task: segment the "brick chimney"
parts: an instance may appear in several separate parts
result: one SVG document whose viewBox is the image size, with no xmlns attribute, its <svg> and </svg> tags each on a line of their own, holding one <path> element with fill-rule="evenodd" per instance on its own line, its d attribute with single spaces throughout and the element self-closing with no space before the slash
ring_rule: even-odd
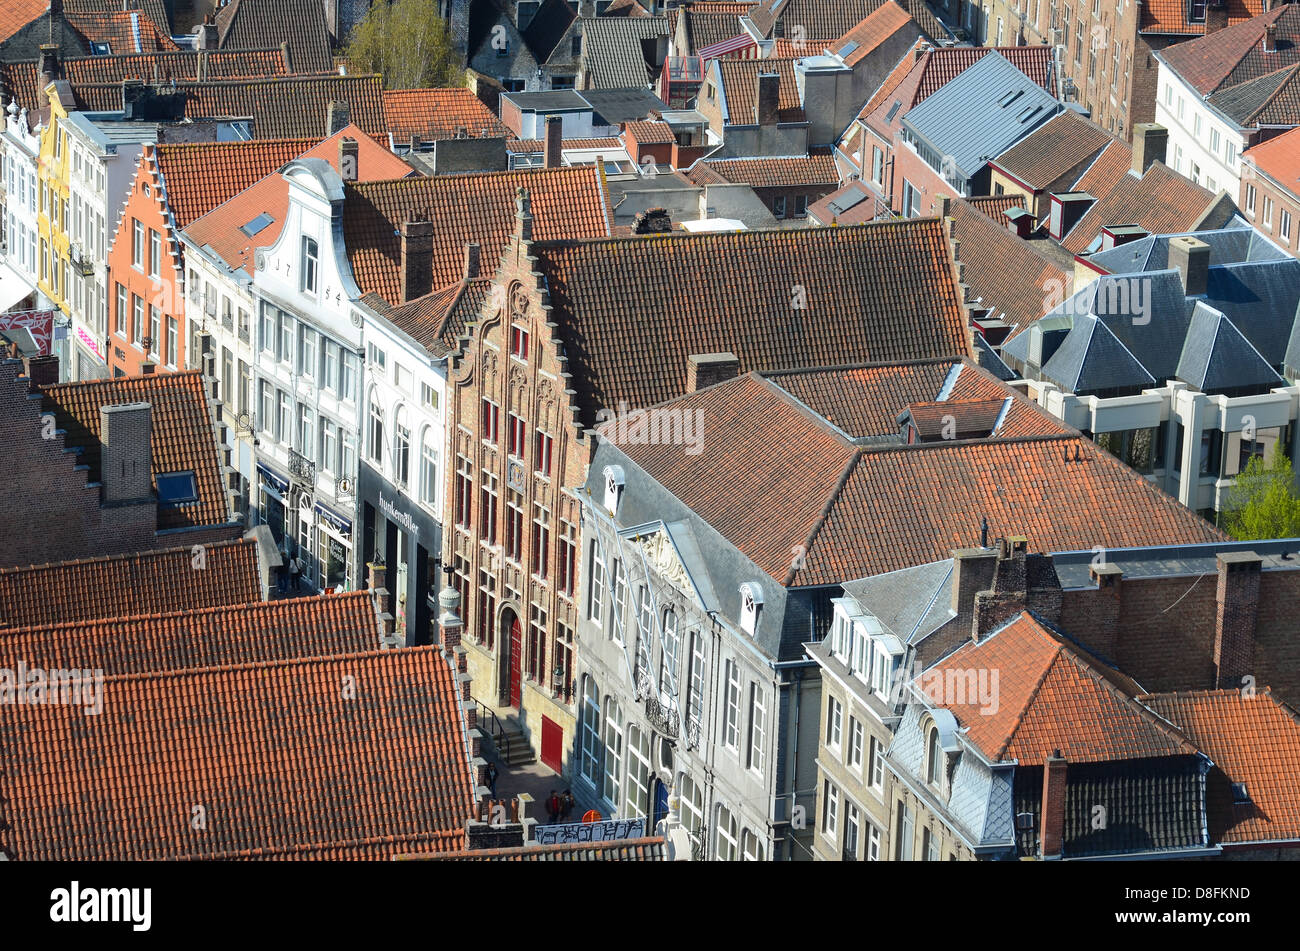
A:
<svg viewBox="0 0 1300 951">
<path fill-rule="evenodd" d="M 200 25 L 195 29 L 195 44 L 197 50 L 217 50 L 219 43 L 218 29 L 211 14 L 207 14 Z"/>
<path fill-rule="evenodd" d="M 397 640 L 395 632 L 394 599 L 392 593 L 387 587 L 387 574 L 385 565 L 376 563 L 367 563 L 367 587 L 372 593 L 381 623 L 381 647 L 397 647 Z"/>
<path fill-rule="evenodd" d="M 1244 677 L 1254 670 L 1254 643 L 1259 601 L 1262 560 L 1254 551 L 1220 553 L 1217 558 L 1218 574 L 1214 652 L 1217 688 L 1240 688 Z"/>
<path fill-rule="evenodd" d="M 481 263 L 481 245 L 476 242 L 470 242 L 465 245 L 463 276 L 465 280 L 472 280 L 480 277 Z"/>
<path fill-rule="evenodd" d="M 544 141 L 544 168 L 559 168 L 562 164 L 562 127 L 563 121 L 561 116 L 548 115 L 545 122 Z"/>
<path fill-rule="evenodd" d="M 51 82 L 62 78 L 62 71 L 59 53 L 59 46 L 55 44 L 41 44 L 39 48 L 39 71 L 42 91 Z"/>
<path fill-rule="evenodd" d="M 1205 33 L 1208 34 L 1226 28 L 1228 24 L 1228 14 L 1226 2 L 1222 0 L 1211 0 L 1206 9 L 1205 16 Z"/>
<path fill-rule="evenodd" d="M 686 392 L 691 393 L 733 378 L 739 373 L 739 364 L 737 356 L 729 352 L 716 352 L 718 353 L 691 354 L 688 359 Z"/>
<path fill-rule="evenodd" d="M 346 182 L 357 182 L 359 173 L 359 144 L 354 138 L 346 137 L 339 141 L 339 169 L 342 180 Z"/>
<path fill-rule="evenodd" d="M 42 387 L 59 383 L 59 360 L 57 355 L 44 356 L 23 357 L 24 374 L 28 379 L 29 390 L 33 392 Z"/>
<path fill-rule="evenodd" d="M 531 213 L 531 203 L 528 191 L 521 186 L 516 191 L 516 220 L 515 237 L 522 241 L 531 241 L 533 237 L 533 217 Z"/>
<path fill-rule="evenodd" d="M 350 124 L 350 107 L 346 101 L 331 101 L 327 108 L 327 125 L 325 136 L 329 137 L 341 131 Z"/>
<path fill-rule="evenodd" d="M 1117 565 L 1105 563 L 1091 565 L 1089 575 L 1091 580 L 1097 587 L 1096 594 L 1091 597 L 1087 614 L 1092 625 L 1087 641 L 1088 646 L 1096 653 L 1113 662 L 1117 653 L 1120 622 L 1122 615 L 1122 570 Z"/>
<path fill-rule="evenodd" d="M 1028 607 L 1027 540 L 1023 537 L 1011 537 L 999 540 L 993 582 L 989 590 L 982 590 L 975 593 L 972 615 L 972 639 L 978 641 L 1003 622 L 1022 612 Z"/>
<path fill-rule="evenodd" d="M 432 289 L 432 273 L 434 233 L 434 224 L 426 219 L 405 222 L 401 229 L 400 268 L 402 303 L 406 303 L 430 293 Z"/>
<path fill-rule="evenodd" d="M 951 608 L 956 613 L 958 625 L 970 625 L 974 615 L 975 596 L 979 592 L 988 590 L 992 587 L 997 567 L 997 551 L 985 548 L 965 548 L 952 551 L 953 575 Z"/>
<path fill-rule="evenodd" d="M 1041 858 L 1049 860 L 1061 858 L 1063 853 L 1068 764 L 1058 748 L 1044 761 L 1040 839 Z"/>
<path fill-rule="evenodd" d="M 755 123 L 760 126 L 769 126 L 777 124 L 779 112 L 780 76 L 775 73 L 760 73 L 757 78 L 757 94 L 755 106 Z"/>
<path fill-rule="evenodd" d="M 1268 23 L 1265 28 L 1265 32 L 1263 40 L 1263 47 L 1262 51 L 1265 53 L 1273 53 L 1277 51 L 1277 28 L 1276 23 Z"/>
<path fill-rule="evenodd" d="M 1197 296 L 1206 294 L 1210 261 L 1210 244 L 1190 236 L 1181 236 L 1169 239 L 1168 256 L 1168 267 L 1175 269 L 1179 272 L 1184 291 L 1187 296 Z"/>
<path fill-rule="evenodd" d="M 153 500 L 151 441 L 151 405 L 145 402 L 100 407 L 101 473 L 101 500 L 103 504 L 128 504 L 145 502 Z"/>
<path fill-rule="evenodd" d="M 1168 142 L 1168 129 L 1155 123 L 1139 123 L 1133 127 L 1132 160 L 1131 169 L 1139 175 L 1144 174 L 1155 161 L 1165 162 Z"/>
</svg>

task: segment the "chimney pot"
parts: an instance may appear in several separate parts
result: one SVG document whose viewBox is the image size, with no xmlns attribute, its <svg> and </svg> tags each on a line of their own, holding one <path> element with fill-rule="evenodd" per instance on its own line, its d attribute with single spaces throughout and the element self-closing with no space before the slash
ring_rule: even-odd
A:
<svg viewBox="0 0 1300 951">
<path fill-rule="evenodd" d="M 1045 761 L 1043 769 L 1042 816 L 1040 831 L 1040 846 L 1042 859 L 1057 859 L 1063 855 L 1068 767 L 1068 762 L 1062 757 L 1060 749 L 1056 749 Z"/>
<path fill-rule="evenodd" d="M 101 473 L 101 497 L 103 504 L 152 502 L 151 405 L 146 402 L 102 406 L 100 411 Z"/>
<path fill-rule="evenodd" d="M 1139 123 L 1133 127 L 1132 163 L 1131 168 L 1138 175 L 1144 174 L 1155 161 L 1165 162 L 1167 153 L 1168 129 L 1156 123 Z"/>
<path fill-rule="evenodd" d="M 434 224 L 430 221 L 421 220 L 404 222 L 401 231 L 401 280 L 402 302 L 407 303 L 432 292 L 432 275 L 434 232 Z"/>
<path fill-rule="evenodd" d="M 1187 296 L 1197 296 L 1206 294 L 1208 283 L 1208 271 L 1210 263 L 1210 246 L 1205 242 L 1191 236 L 1182 236 L 1169 239 L 1168 266 L 1179 271 L 1184 291 Z"/>
<path fill-rule="evenodd" d="M 728 352 L 716 352 L 718 353 L 691 354 L 688 358 L 687 381 L 687 392 L 695 392 L 706 387 L 734 378 L 739 373 L 739 361 L 735 354 Z"/>
<path fill-rule="evenodd" d="M 780 76 L 776 73 L 759 73 L 757 80 L 758 86 L 755 107 L 755 123 L 760 126 L 771 126 L 777 124 L 779 116 Z"/>
<path fill-rule="evenodd" d="M 562 163 L 562 116 L 548 115 L 545 122 L 544 139 L 544 168 L 559 168 Z"/>
<path fill-rule="evenodd" d="M 341 131 L 350 124 L 350 107 L 346 101 L 331 101 L 327 108 L 327 121 L 326 138 Z"/>
<path fill-rule="evenodd" d="M 1276 23 L 1271 23 L 1266 25 L 1265 30 L 1263 52 L 1268 53 L 1276 52 L 1277 48 L 1277 28 Z"/>
</svg>

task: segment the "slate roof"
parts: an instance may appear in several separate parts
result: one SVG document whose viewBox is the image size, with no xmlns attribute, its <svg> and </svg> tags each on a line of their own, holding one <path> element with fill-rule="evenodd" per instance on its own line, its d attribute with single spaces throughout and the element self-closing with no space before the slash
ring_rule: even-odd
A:
<svg viewBox="0 0 1300 951">
<path fill-rule="evenodd" d="M 952 559 L 945 559 L 843 583 L 845 594 L 906 644 L 916 644 L 957 615 L 951 608 Z"/>
<path fill-rule="evenodd" d="M 1046 122 L 1062 108 L 1057 100 L 999 54 L 987 55 L 903 116 L 902 124 L 924 139 L 939 155 L 952 158 L 960 171 L 968 178 L 973 176 L 993 158 Z"/>
<path fill-rule="evenodd" d="M 709 451 L 691 456 L 678 445 L 622 445 L 618 447 L 642 470 L 714 528 L 779 583 L 788 586 L 825 585 L 936 561 L 978 541 L 984 517 L 992 537 L 1025 534 L 1032 548 L 1040 550 L 1130 546 L 1154 542 L 1205 542 L 1223 539 L 1220 532 L 1087 439 L 1072 433 L 988 441 L 945 441 L 907 446 L 857 447 L 840 432 L 790 398 L 771 382 L 750 374 L 669 402 L 665 407 L 700 413 L 700 439 Z M 790 553 L 798 545 L 806 551 L 803 567 L 792 568 Z"/>
<path fill-rule="evenodd" d="M 76 560 L 36 566 L 0 569 L 0 629 L 52 625 L 145 613 L 154 614 L 260 601 L 261 587 L 256 541 L 248 538 L 203 546 L 201 563 L 190 546 Z"/>
<path fill-rule="evenodd" d="M 693 165 L 687 176 L 692 183 L 699 185 L 719 182 L 745 184 L 755 188 L 790 187 L 809 185 L 836 186 L 840 178 L 829 149 L 817 149 L 805 156 L 783 157 L 766 157 L 700 161 Z"/>
<path fill-rule="evenodd" d="M 282 232 L 289 206 L 289 183 L 277 170 L 192 222 L 184 229 L 188 240 L 198 247 L 208 246 L 233 270 L 243 270 L 251 276 L 255 270 L 256 250 L 274 244 Z M 357 143 L 357 175 L 360 182 L 398 179 L 413 173 L 411 167 L 353 125 L 349 125 L 321 143 L 295 156 L 295 160 L 323 159 L 338 171 L 341 140 L 349 139 Z M 267 214 L 272 220 L 252 237 L 241 229 L 260 214 Z"/>
<path fill-rule="evenodd" d="M 256 78 L 288 75 L 281 49 L 239 51 L 170 51 L 70 58 L 62 62 L 63 75 L 75 86 L 102 84 L 120 84 L 123 80 L 136 79 L 147 81 L 198 80 L 201 72 L 209 79 Z M 49 107 L 40 87 L 39 64 L 34 62 L 0 63 L 0 79 L 22 106 L 32 110 Z M 120 96 L 114 108 L 121 108 Z"/>
<path fill-rule="evenodd" d="M 1032 189 L 1045 189 L 1090 162 L 1114 139 L 1108 132 L 1068 108 L 1044 124 L 997 157 L 992 164 Z"/>
<path fill-rule="evenodd" d="M 167 204 L 177 227 L 182 228 L 295 158 L 320 140 L 307 138 L 257 140 L 248 142 L 161 144 L 155 146 L 155 160 L 165 188 Z"/>
<path fill-rule="evenodd" d="M 585 166 L 429 177 L 347 186 L 344 216 L 344 233 L 353 275 L 362 293 L 376 293 L 391 305 L 400 305 L 400 226 L 409 216 L 423 214 L 439 224 L 435 231 L 432 288 L 443 288 L 462 277 L 465 243 L 480 242 L 483 262 L 496 262 L 515 227 L 516 193 L 519 188 L 528 189 L 535 237 L 539 240 L 608 234 L 612 218 L 600 168 Z"/>
<path fill-rule="evenodd" d="M 1283 379 L 1225 316 L 1202 301 L 1197 300 L 1177 370 L 1177 377 L 1204 392 L 1217 393 L 1287 385 Z"/>
<path fill-rule="evenodd" d="M 86 716 L 76 705 L 8 707 L 0 724 L 9 752 L 4 787 L 7 853 L 20 860 L 78 860 L 237 857 L 297 849 L 302 855 L 343 856 L 387 836 L 400 840 L 417 835 L 436 837 L 441 848 L 458 848 L 471 805 L 470 773 L 453 670 L 433 646 L 108 678 L 103 689 L 112 700 L 104 716 Z M 203 805 L 208 827 L 201 834 L 192 829 L 195 805 Z"/>
<path fill-rule="evenodd" d="M 524 41 L 538 62 L 546 62 L 578 16 L 565 0 L 544 0 L 528 27 L 522 34 Z M 505 12 L 506 17 L 510 16 L 510 12 Z"/>
<path fill-rule="evenodd" d="M 236 81 L 181 82 L 163 87 L 162 94 L 168 102 L 175 102 L 182 118 L 252 119 L 253 138 L 323 137 L 326 131 L 328 105 L 335 101 L 347 102 L 350 109 L 350 120 L 371 136 L 382 136 L 386 130 L 383 107 L 381 78 L 377 76 L 327 74 L 308 76 L 300 75 Z M 72 84 L 72 93 L 79 108 L 96 111 L 120 111 L 124 105 L 121 84 Z"/>
<path fill-rule="evenodd" d="M 1266 125 L 1290 126 L 1300 124 L 1300 61 L 1294 64 L 1256 78 L 1222 90 L 1209 97 L 1208 104 L 1241 126 Z"/>
<path fill-rule="evenodd" d="M 664 861 L 666 857 L 664 837 L 654 836 L 595 843 L 579 843 L 544 845 L 533 843 L 519 847 L 468 850 L 431 854 L 420 857 L 436 860 L 479 862 L 595 862 L 618 861 Z"/>
<path fill-rule="evenodd" d="M 681 9 L 679 16 L 685 17 L 685 28 L 688 47 L 685 52 L 690 55 L 697 55 L 700 50 L 713 45 L 746 34 L 741 22 L 741 16 L 750 5 L 734 5 L 736 10 L 716 12 L 712 9 L 703 11 L 695 9 L 700 4 L 695 4 Z"/>
<path fill-rule="evenodd" d="M 1073 275 L 1063 270 L 1052 260 L 1038 251 L 1035 243 L 1021 239 L 977 208 L 977 202 L 956 199 L 949 204 L 949 213 L 953 220 L 953 236 L 958 243 L 957 258 L 964 264 L 963 281 L 968 287 L 967 298 L 991 310 L 993 315 L 1015 325 L 1023 325 L 1041 317 L 1051 301 L 1060 299 L 1072 283 Z M 978 207 L 993 210 L 997 207 L 980 203 Z M 1011 198 L 1012 205 L 1018 207 L 1017 198 Z"/>
<path fill-rule="evenodd" d="M 1136 224 L 1152 234 L 1170 234 L 1187 232 L 1199 223 L 1216 202 L 1215 195 L 1157 160 L 1141 178 L 1126 173 L 1114 188 L 1104 195 L 1093 194 L 1098 199 L 1060 242 L 1064 249 L 1074 254 L 1087 253 L 1099 238 L 1103 227 Z M 1229 199 L 1218 221 L 1207 222 L 1210 228 L 1224 225 L 1236 209 Z"/>
<path fill-rule="evenodd" d="M 1083 394 L 1114 390 L 1158 386 L 1154 377 L 1102 320 L 1090 315 L 1081 315 L 1074 322 L 1072 331 L 1067 334 L 1060 347 L 1042 367 L 1042 372 L 1069 392 Z"/>
<path fill-rule="evenodd" d="M 604 17 L 586 18 L 582 20 L 582 63 L 589 89 L 617 89 L 646 87 L 653 78 L 652 70 L 646 63 L 642 40 L 668 36 L 668 18 L 661 16 L 641 17 Z"/>
<path fill-rule="evenodd" d="M 969 338 L 941 223 L 929 218 L 847 227 L 643 237 L 575 242 L 536 242 L 532 250 L 548 282 L 552 311 L 574 378 L 581 420 L 592 426 L 597 410 L 624 400 L 634 407 L 650 406 L 685 392 L 689 354 L 730 351 L 738 356 L 741 372 L 970 355 Z M 807 308 L 792 309 L 792 287 L 805 288 Z"/>
<path fill-rule="evenodd" d="M 396 143 L 407 143 L 413 135 L 421 142 L 455 137 L 458 129 L 464 129 L 471 136 L 507 136 L 511 134 L 504 124 L 469 88 L 445 88 L 385 90 L 383 94 L 384 112 L 388 130 Z"/>
<path fill-rule="evenodd" d="M 1211 840 L 1225 845 L 1300 840 L 1300 804 L 1295 795 L 1294 778 L 1300 770 L 1300 723 L 1295 712 L 1266 687 L 1250 697 L 1235 689 L 1145 695 L 1138 699 L 1185 734 L 1216 764 L 1207 778 L 1206 796 Z M 1235 803 L 1231 783 L 1245 783 L 1249 803 Z"/>
<path fill-rule="evenodd" d="M 755 125 L 759 74 L 776 73 L 779 77 L 778 122 L 803 122 L 805 117 L 793 68 L 794 59 L 769 59 L 760 60 L 738 59 L 725 59 L 716 61 L 722 95 L 725 99 L 726 120 L 730 125 Z"/>
<path fill-rule="evenodd" d="M 65 446 L 80 448 L 79 463 L 89 466 L 88 481 L 98 481 L 100 474 L 100 407 L 147 401 L 152 407 L 152 466 L 155 477 L 161 473 L 194 472 L 198 501 L 170 508 L 158 507 L 158 527 L 160 531 L 191 527 L 223 525 L 231 521 L 215 430 L 200 371 L 183 372 L 50 385 L 41 388 L 43 409 L 54 413 L 58 428 L 66 431 Z"/>
<path fill-rule="evenodd" d="M 1016 760 L 1023 766 L 1039 766 L 1057 749 L 1072 765 L 1195 755 L 1198 750 L 1181 733 L 1133 699 L 1142 692 L 1136 683 L 1113 669 L 1105 667 L 1024 611 L 978 642 L 968 642 L 927 670 L 915 682 L 922 692 L 941 675 L 945 681 L 963 670 L 999 670 L 996 710 L 984 709 L 978 697 L 957 698 L 939 690 L 927 695 L 932 706 L 952 711 L 968 740 L 993 762 Z"/>
<path fill-rule="evenodd" d="M 371 591 L 358 591 L 313 597 L 202 607 L 195 605 L 166 613 L 144 614 L 137 609 L 118 617 L 4 630 L 0 635 L 0 656 L 52 669 L 101 669 L 108 676 L 151 674 L 359 653 L 379 649 L 380 623 Z M 197 572 L 187 564 L 181 579 Z"/>
<path fill-rule="evenodd" d="M 325 73 L 334 69 L 324 4 L 314 0 L 231 0 L 216 13 L 220 49 L 259 49 L 278 46 L 285 41 L 289 44 L 291 64 L 294 71 Z"/>
<path fill-rule="evenodd" d="M 1261 173 L 1268 176 L 1281 187 L 1286 189 L 1293 195 L 1300 195 L 1300 130 L 1294 129 L 1268 140 L 1248 150 L 1243 157 L 1243 163 L 1252 164 Z"/>
</svg>

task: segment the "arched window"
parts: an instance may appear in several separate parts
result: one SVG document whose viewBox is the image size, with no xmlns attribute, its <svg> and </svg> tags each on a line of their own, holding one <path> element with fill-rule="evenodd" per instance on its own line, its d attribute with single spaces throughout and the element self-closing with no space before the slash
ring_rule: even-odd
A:
<svg viewBox="0 0 1300 951">
<path fill-rule="evenodd" d="M 663 620 L 663 645 L 661 663 L 660 691 L 676 697 L 678 687 L 678 660 L 679 642 L 677 617 L 675 611 L 671 606 L 664 611 Z"/>
<path fill-rule="evenodd" d="M 742 860 L 747 861 L 765 861 L 765 845 L 754 832 L 747 828 L 743 831 L 742 840 Z"/>
<path fill-rule="evenodd" d="M 698 836 L 704 824 L 703 799 L 703 790 L 687 773 L 681 773 L 678 785 L 680 805 L 680 821 L 690 834 Z"/>
<path fill-rule="evenodd" d="M 612 697 L 607 697 L 605 703 L 605 748 L 603 794 L 604 799 L 616 809 L 621 801 L 623 758 L 623 733 L 618 705 Z"/>
<path fill-rule="evenodd" d="M 926 778 L 928 783 L 934 786 L 940 785 L 942 774 L 942 751 L 940 746 L 937 727 L 931 726 L 927 735 L 927 769 Z"/>
<path fill-rule="evenodd" d="M 714 850 L 715 858 L 720 861 L 736 861 L 738 854 L 738 827 L 736 817 L 725 807 L 718 804 Z"/>
</svg>

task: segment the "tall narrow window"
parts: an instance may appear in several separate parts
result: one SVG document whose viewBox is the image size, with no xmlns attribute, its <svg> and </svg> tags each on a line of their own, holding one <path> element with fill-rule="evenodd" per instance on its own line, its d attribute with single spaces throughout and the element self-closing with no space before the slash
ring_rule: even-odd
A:
<svg viewBox="0 0 1300 951">
<path fill-rule="evenodd" d="M 748 742 L 747 767 L 761 774 L 765 767 L 765 758 L 766 712 L 764 687 L 756 683 L 752 683 L 750 693 L 750 728 Z"/>
<path fill-rule="evenodd" d="M 153 277 L 158 277 L 161 272 L 161 235 L 154 229 L 149 229 L 150 253 L 150 261 L 149 274 Z"/>
<path fill-rule="evenodd" d="M 660 675 L 660 691 L 675 697 L 677 693 L 677 667 L 679 646 L 678 625 L 676 613 L 671 607 L 666 609 L 663 615 L 661 668 Z"/>
<path fill-rule="evenodd" d="M 473 463 L 467 456 L 457 454 L 456 467 L 454 512 L 455 522 L 458 526 L 469 528 L 472 519 Z"/>
<path fill-rule="evenodd" d="M 544 476 L 551 476 L 552 454 L 552 437 L 539 429 L 535 433 L 535 471 Z"/>
<path fill-rule="evenodd" d="M 317 288 L 318 256 L 318 245 L 315 239 L 303 235 L 302 240 L 302 258 L 300 267 L 301 283 L 301 292 L 315 295 Z"/>
<path fill-rule="evenodd" d="M 482 480 L 480 514 L 481 518 L 480 533 L 480 538 L 489 544 L 495 544 L 497 539 L 498 476 L 485 468 L 482 472 Z"/>
<path fill-rule="evenodd" d="M 523 499 L 518 493 L 510 492 L 507 499 L 506 552 L 506 558 L 519 563 L 522 559 L 523 544 L 524 506 Z"/>
<path fill-rule="evenodd" d="M 496 403 L 484 398 L 481 405 L 481 438 L 488 443 L 495 445 L 499 439 L 499 409 Z"/>
<path fill-rule="evenodd" d="M 534 502 L 534 530 L 532 542 L 532 571 L 535 576 L 543 580 L 549 577 L 549 511 L 542 503 Z"/>
<path fill-rule="evenodd" d="M 580 772 L 583 778 L 595 786 L 600 759 L 600 716 L 598 688 L 590 676 L 585 676 L 583 692 L 581 756 L 580 763 Z"/>
<path fill-rule="evenodd" d="M 612 698 L 607 698 L 605 714 L 605 768 L 603 788 L 603 797 L 616 808 L 621 801 L 623 757 L 623 734 L 618 705 Z"/>
<path fill-rule="evenodd" d="M 726 667 L 726 703 L 723 739 L 724 745 L 733 750 L 738 749 L 739 728 L 740 680 L 738 670 L 734 661 L 728 660 Z"/>
<path fill-rule="evenodd" d="M 398 484 L 405 486 L 409 480 L 411 431 L 399 412 L 394 428 L 394 481 Z"/>
<path fill-rule="evenodd" d="M 426 430 L 422 438 L 421 467 L 421 501 L 431 507 L 436 507 L 438 470 L 438 451 L 432 440 L 430 433 Z"/>
<path fill-rule="evenodd" d="M 380 405 L 372 400 L 370 407 L 370 434 L 369 447 L 371 460 L 377 463 L 382 463 L 382 452 L 384 444 L 384 426 L 383 411 Z"/>
<path fill-rule="evenodd" d="M 560 593 L 570 597 L 574 594 L 575 588 L 577 541 L 577 534 L 574 524 L 565 520 L 560 520 L 559 555 L 559 581 L 558 586 Z"/>
<path fill-rule="evenodd" d="M 603 620 L 603 609 L 605 597 L 605 565 L 598 553 L 594 540 L 591 547 L 591 577 L 589 607 L 589 616 L 596 626 L 601 627 Z"/>
<path fill-rule="evenodd" d="M 144 261 L 144 227 L 142 222 L 138 219 L 132 218 L 132 262 L 134 267 L 143 271 Z"/>
</svg>

